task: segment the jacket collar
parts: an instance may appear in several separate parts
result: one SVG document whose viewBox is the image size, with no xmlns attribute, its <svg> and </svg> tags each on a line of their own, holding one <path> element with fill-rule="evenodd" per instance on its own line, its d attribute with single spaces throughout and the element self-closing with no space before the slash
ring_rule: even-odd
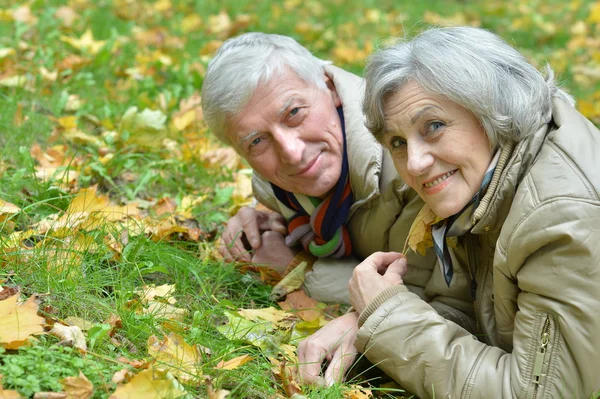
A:
<svg viewBox="0 0 600 399">
<path fill-rule="evenodd" d="M 332 65 L 325 66 L 325 72 L 332 80 L 342 104 L 345 119 L 347 152 L 348 156 L 350 180 L 355 199 L 351 211 L 370 199 L 374 196 L 380 194 L 379 185 L 381 174 L 383 154 L 383 148 L 372 135 L 365 126 L 363 113 L 360 104 L 364 90 L 362 78 Z"/>
<path fill-rule="evenodd" d="M 517 188 L 534 163 L 550 131 L 561 128 L 568 128 L 568 117 L 565 121 L 563 115 L 574 112 L 573 107 L 561 100 L 555 97 L 553 101 L 552 120 L 540 128 L 528 137 L 515 144 L 507 145 L 501 148 L 501 155 L 498 166 L 495 172 L 487 192 L 473 215 L 474 228 L 470 231 L 475 234 L 499 233 L 513 203 Z"/>
</svg>

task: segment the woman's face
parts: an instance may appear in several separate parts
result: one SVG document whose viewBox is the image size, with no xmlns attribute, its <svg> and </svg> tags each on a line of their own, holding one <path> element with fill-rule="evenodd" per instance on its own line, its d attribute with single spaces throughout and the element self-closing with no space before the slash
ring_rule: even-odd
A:
<svg viewBox="0 0 600 399">
<path fill-rule="evenodd" d="M 395 166 L 403 180 L 416 191 L 438 216 L 445 218 L 458 213 L 471 199 L 479 189 L 484 176 L 492 158 L 492 153 L 488 138 L 476 117 L 461 106 L 441 96 L 428 93 L 417 83 L 409 82 L 386 100 L 384 105 L 385 123 L 385 132 L 383 141 L 392 153 Z"/>
</svg>

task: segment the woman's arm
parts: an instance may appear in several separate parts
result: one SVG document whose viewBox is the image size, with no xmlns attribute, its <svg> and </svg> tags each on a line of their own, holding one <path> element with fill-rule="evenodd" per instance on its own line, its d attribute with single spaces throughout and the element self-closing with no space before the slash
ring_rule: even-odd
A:
<svg viewBox="0 0 600 399">
<path fill-rule="evenodd" d="M 411 292 L 401 292 L 386 301 L 367 317 L 359 331 L 355 346 L 371 361 L 406 388 L 423 398 L 432 397 L 587 397 L 600 387 L 600 366 L 598 349 L 600 345 L 600 246 L 600 204 L 592 201 L 568 199 L 554 199 L 537 205 L 535 210 L 516 222 L 505 242 L 497 246 L 494 261 L 494 287 L 496 320 L 499 337 L 509 351 L 486 345 L 454 323 L 441 317 L 425 302 Z"/>
</svg>

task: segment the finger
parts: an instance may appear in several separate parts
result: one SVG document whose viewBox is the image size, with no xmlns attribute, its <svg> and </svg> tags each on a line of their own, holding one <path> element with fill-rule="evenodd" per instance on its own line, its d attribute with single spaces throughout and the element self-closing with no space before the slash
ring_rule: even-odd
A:
<svg viewBox="0 0 600 399">
<path fill-rule="evenodd" d="M 340 347 L 334 354 L 332 359 L 325 373 L 325 382 L 327 386 L 330 386 L 337 382 L 342 382 L 346 373 L 350 368 L 357 354 L 353 352 L 344 352 Z"/>
<path fill-rule="evenodd" d="M 229 254 L 230 262 L 236 259 L 242 260 L 247 262 L 251 262 L 251 257 L 249 252 L 245 247 L 242 241 L 241 236 L 243 234 L 240 229 L 234 237 L 230 231 L 225 231 L 222 236 L 225 244 L 225 248 L 226 254 Z M 227 258 L 227 255 L 224 256 Z"/>
<path fill-rule="evenodd" d="M 270 229 L 276 232 L 285 236 L 288 232 L 286 225 L 286 222 L 282 215 L 274 213 L 270 215 L 269 219 Z"/>
<path fill-rule="evenodd" d="M 390 263 L 394 261 L 403 256 L 401 253 L 393 252 L 375 252 L 375 253 L 366 258 L 363 262 L 356 267 L 354 272 L 362 274 L 363 273 L 369 273 L 376 272 L 382 274 L 387 268 Z"/>
<path fill-rule="evenodd" d="M 383 277 L 387 280 L 394 283 L 402 283 L 402 278 L 406 273 L 408 267 L 406 258 L 401 258 L 392 262 L 384 273 Z"/>
<path fill-rule="evenodd" d="M 299 374 L 301 381 L 311 383 L 319 383 L 321 369 L 321 365 L 326 356 L 327 351 L 323 348 L 310 343 L 310 341 L 302 341 L 298 348 Z"/>
<path fill-rule="evenodd" d="M 239 212 L 238 214 L 240 217 L 243 232 L 246 236 L 249 243 L 253 249 L 260 247 L 261 243 L 260 232 L 257 219 L 258 215 L 256 211 L 252 210 L 251 211 Z"/>
</svg>

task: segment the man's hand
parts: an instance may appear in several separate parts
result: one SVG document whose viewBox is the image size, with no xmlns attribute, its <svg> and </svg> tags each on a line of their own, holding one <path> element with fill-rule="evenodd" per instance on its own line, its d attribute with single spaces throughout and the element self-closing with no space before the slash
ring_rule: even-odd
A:
<svg viewBox="0 0 600 399">
<path fill-rule="evenodd" d="M 356 357 L 357 352 L 354 343 L 358 330 L 358 315 L 355 311 L 344 315 L 330 322 L 308 338 L 300 342 L 298 347 L 299 369 L 300 377 L 303 382 L 331 385 L 336 382 L 342 381 L 346 372 L 348 371 Z M 323 378 L 320 374 L 322 364 L 326 358 L 329 363 Z"/>
<path fill-rule="evenodd" d="M 367 258 L 354 269 L 353 275 L 349 282 L 349 294 L 351 304 L 359 315 L 374 298 L 387 288 L 394 285 L 403 284 L 403 277 L 407 271 L 407 260 L 401 253 L 391 252 L 376 252 Z"/>
<path fill-rule="evenodd" d="M 273 231 L 264 231 L 261 236 L 261 245 L 259 248 L 255 249 L 252 258 L 252 263 L 256 265 L 265 265 L 277 271 L 282 275 L 289 264 L 293 259 L 297 251 L 289 247 L 285 242 L 285 237 L 280 233 Z"/>
<path fill-rule="evenodd" d="M 283 235 L 287 235 L 287 229 L 285 225 L 285 220 L 281 215 L 274 212 L 262 212 L 250 207 L 242 207 L 235 216 L 228 221 L 227 226 L 222 235 L 221 245 L 219 247 L 219 251 L 227 262 L 231 262 L 235 260 L 240 260 L 248 262 L 252 261 L 252 255 L 249 251 L 259 249 L 262 243 L 261 234 L 266 231 L 273 231 Z"/>
</svg>

